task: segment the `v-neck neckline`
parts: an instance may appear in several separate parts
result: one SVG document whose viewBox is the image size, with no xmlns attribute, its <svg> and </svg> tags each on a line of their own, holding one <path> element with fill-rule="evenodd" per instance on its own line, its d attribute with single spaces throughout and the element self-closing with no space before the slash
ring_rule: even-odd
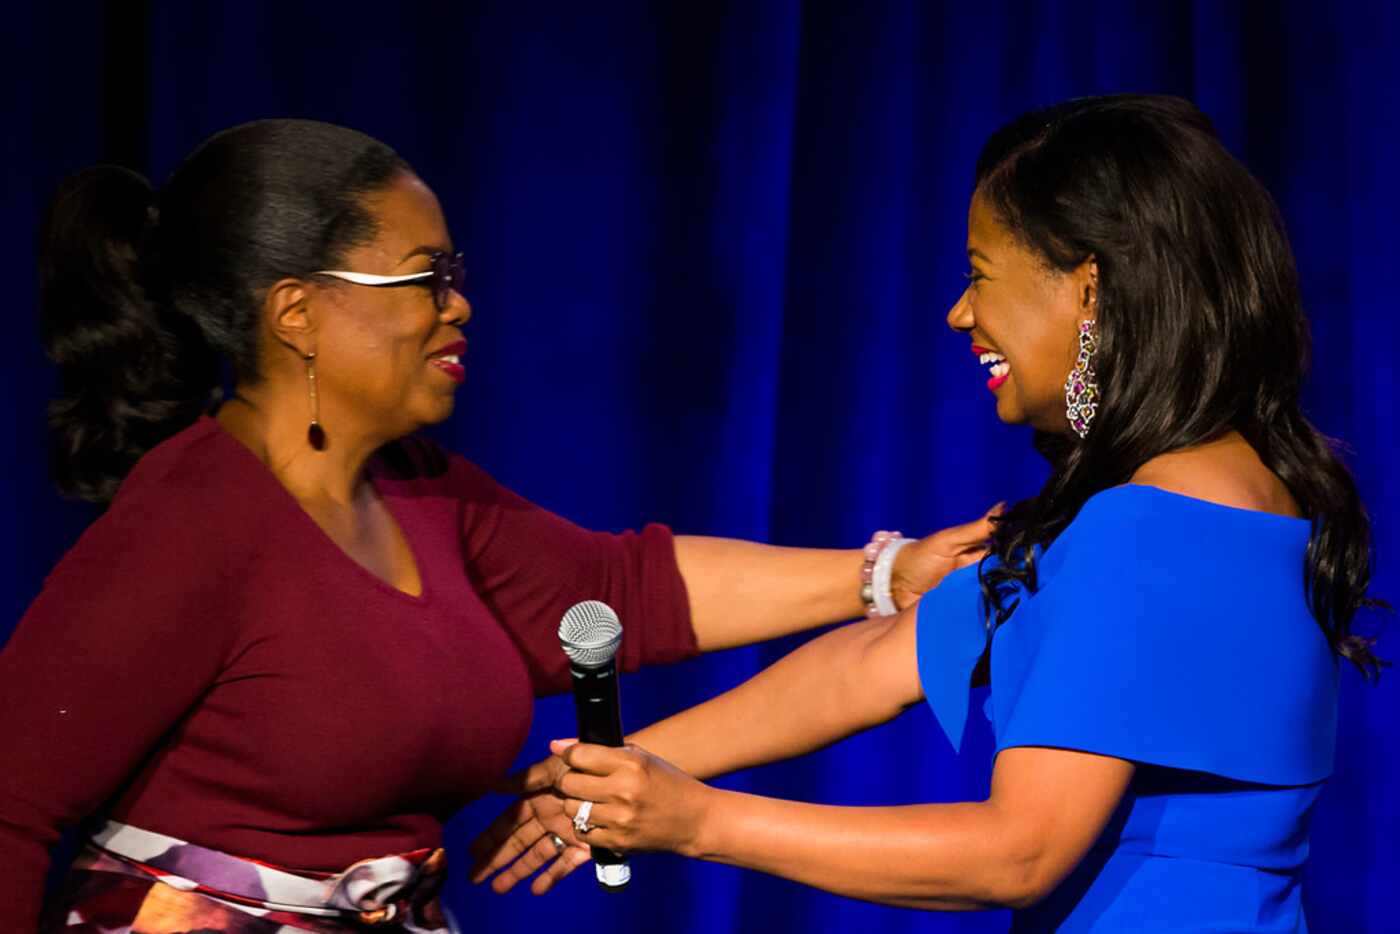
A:
<svg viewBox="0 0 1400 934">
<path fill-rule="evenodd" d="M 289 509 L 327 549 L 382 592 L 418 607 L 425 606 L 429 601 L 432 591 L 426 564 L 420 559 L 408 530 L 408 526 L 394 508 L 391 496 L 386 495 L 375 481 L 380 472 L 375 462 L 376 454 L 366 465 L 366 479 L 374 488 L 388 515 L 398 528 L 416 570 L 420 586 L 420 593 L 415 595 L 401 589 L 360 562 L 343 548 L 320 526 L 295 497 L 256 454 L 212 416 L 203 414 L 200 419 L 208 421 L 210 433 L 224 438 L 237 449 L 238 456 L 246 458 L 252 467 L 251 471 L 260 475 L 275 488 L 274 496 L 280 497 Z"/>
</svg>

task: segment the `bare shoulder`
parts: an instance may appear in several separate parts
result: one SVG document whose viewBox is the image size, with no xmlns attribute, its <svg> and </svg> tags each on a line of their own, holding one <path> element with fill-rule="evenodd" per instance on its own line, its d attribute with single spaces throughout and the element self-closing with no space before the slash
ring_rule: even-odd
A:
<svg viewBox="0 0 1400 934">
<path fill-rule="evenodd" d="M 1303 515 L 1289 489 L 1262 461 L 1254 450 L 1241 436 L 1233 432 L 1214 441 L 1161 455 L 1142 465 L 1132 476 L 1130 483 L 1155 487 L 1174 493 L 1231 507 L 1295 517 Z"/>
</svg>

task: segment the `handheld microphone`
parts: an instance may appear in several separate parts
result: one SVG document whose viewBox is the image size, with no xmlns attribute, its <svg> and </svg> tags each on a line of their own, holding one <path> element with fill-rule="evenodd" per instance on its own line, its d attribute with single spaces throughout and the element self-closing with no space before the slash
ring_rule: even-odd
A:
<svg viewBox="0 0 1400 934">
<path fill-rule="evenodd" d="M 558 633 L 562 647 L 570 662 L 580 741 L 594 744 L 618 747 L 623 745 L 615 655 L 621 642 L 622 628 L 616 613 L 604 602 L 589 600 L 574 605 L 562 617 Z M 630 868 L 623 854 L 602 847 L 591 846 L 596 878 L 601 887 L 609 891 L 620 891 L 630 883 Z"/>
</svg>

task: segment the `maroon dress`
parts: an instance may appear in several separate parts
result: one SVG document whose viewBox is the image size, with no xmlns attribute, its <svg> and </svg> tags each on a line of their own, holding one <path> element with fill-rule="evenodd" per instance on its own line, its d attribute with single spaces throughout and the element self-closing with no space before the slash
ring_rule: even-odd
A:
<svg viewBox="0 0 1400 934">
<path fill-rule="evenodd" d="M 56 567 L 0 656 L 0 930 L 34 930 L 51 846 L 63 829 L 93 815 L 297 871 L 334 873 L 359 860 L 439 846 L 443 821 L 502 777 L 524 744 L 536 695 L 567 690 L 569 674 L 555 634 L 563 610 L 581 599 L 601 599 L 615 606 L 627 627 L 619 658 L 623 668 L 681 659 L 697 652 L 686 595 L 667 528 L 615 535 L 588 532 L 510 493 L 469 462 L 416 438 L 393 445 L 370 464 L 371 478 L 403 531 L 419 566 L 423 594 L 407 596 L 359 565 L 332 542 L 258 459 L 211 418 L 203 418 L 142 458 L 109 508 Z"/>
</svg>

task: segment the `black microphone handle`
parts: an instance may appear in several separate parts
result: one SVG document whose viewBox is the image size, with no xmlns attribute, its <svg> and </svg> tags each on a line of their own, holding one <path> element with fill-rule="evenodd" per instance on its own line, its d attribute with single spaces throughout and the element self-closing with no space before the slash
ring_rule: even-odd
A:
<svg viewBox="0 0 1400 934">
<path fill-rule="evenodd" d="M 571 668 L 580 742 L 616 747 L 623 746 L 623 734 L 621 725 L 619 692 L 615 660 L 611 660 L 604 665 L 594 668 L 582 668 L 571 664 Z M 593 860 L 600 865 L 619 865 L 626 862 L 626 856 L 613 850 L 597 846 L 591 846 Z"/>
</svg>

